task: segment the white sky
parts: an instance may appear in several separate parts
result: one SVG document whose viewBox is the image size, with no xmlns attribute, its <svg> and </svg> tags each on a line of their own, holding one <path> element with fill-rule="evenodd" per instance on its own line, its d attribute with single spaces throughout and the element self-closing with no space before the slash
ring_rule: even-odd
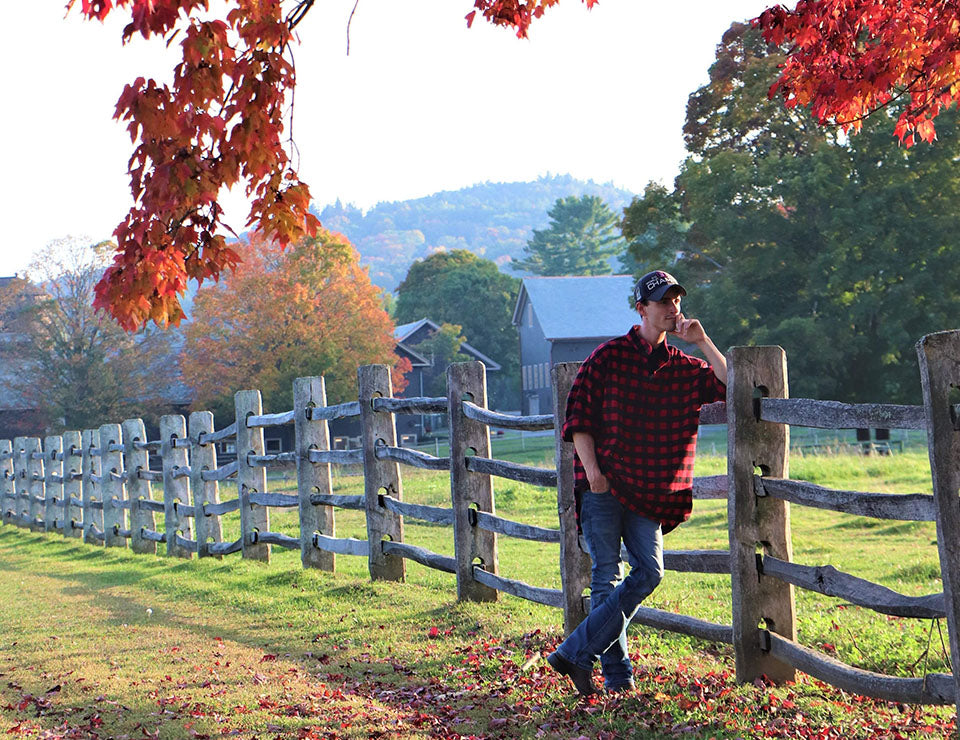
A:
<svg viewBox="0 0 960 740">
<path fill-rule="evenodd" d="M 603 0 L 589 13 L 578 0 L 565 0 L 532 27 L 530 41 L 477 20 L 469 31 L 464 21 L 472 0 L 360 0 L 352 25 L 350 57 L 345 55 L 346 25 L 353 0 L 321 0 L 299 28 L 302 45 L 296 51 L 298 78 L 294 132 L 300 155 L 300 173 L 321 206 L 338 197 L 366 209 L 378 202 L 418 197 L 479 182 L 529 180 L 549 172 L 614 183 L 638 193 L 650 179 L 671 182 L 684 155 L 681 130 L 688 93 L 704 83 L 720 36 L 732 21 L 754 17 L 769 3 L 765 0 Z M 107 239 L 131 205 L 125 169 L 132 147 L 124 128 L 111 117 L 123 85 L 141 75 L 166 79 L 174 58 L 160 40 L 120 46 L 121 17 L 106 26 L 81 20 L 76 10 L 64 20 L 64 0 L 17 2 L 4 1 L 5 38 L 0 50 L 4 70 L 0 181 L 0 276 L 23 270 L 36 250 L 55 238 L 72 234 Z M 247 216 L 241 197 L 227 200 L 229 222 L 239 231 Z"/>
</svg>

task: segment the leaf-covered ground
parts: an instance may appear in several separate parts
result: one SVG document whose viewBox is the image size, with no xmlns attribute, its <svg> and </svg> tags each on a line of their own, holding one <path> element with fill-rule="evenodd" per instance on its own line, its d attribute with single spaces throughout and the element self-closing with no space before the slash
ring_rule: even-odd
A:
<svg viewBox="0 0 960 740">
<path fill-rule="evenodd" d="M 2 700 L 8 735 L 47 738 L 111 738 L 210 737 L 283 738 L 434 737 L 438 738 L 587 737 L 899 738 L 945 737 L 953 731 L 953 722 L 934 719 L 909 707 L 860 699 L 808 680 L 779 689 L 759 681 L 748 687 L 737 686 L 728 670 L 702 672 L 683 664 L 642 666 L 636 692 L 576 699 L 538 657 L 553 643 L 535 632 L 510 641 L 478 635 L 457 649 L 443 676 L 419 677 L 417 664 L 348 649 L 346 658 L 337 650 L 296 660 L 270 653 L 257 655 L 217 639 L 208 650 L 185 655 L 177 644 L 158 648 L 154 660 L 169 672 L 159 678 L 132 679 L 120 693 L 106 680 L 90 680 L 74 671 L 49 671 L 46 666 L 16 666 L 4 659 Z M 798 708 L 799 695 L 803 695 L 806 712 Z"/>
<path fill-rule="evenodd" d="M 954 729 L 952 708 L 919 708 L 861 699 L 802 676 L 790 686 L 737 685 L 730 650 L 692 641 L 672 654 L 656 647 L 665 636 L 637 628 L 632 641 L 638 675 L 635 693 L 580 698 L 542 660 L 561 637 L 557 625 L 525 631 L 519 626 L 539 617 L 510 600 L 494 605 L 457 604 L 450 595 L 412 584 L 359 583 L 341 576 L 269 569 L 251 563 L 182 563 L 130 555 L 111 556 L 49 537 L 0 530 L 0 625 L 4 649 L 0 661 L 0 725 L 8 736 L 37 738 L 429 738 L 627 738 L 911 738 L 948 736 Z M 239 607 L 191 595 L 195 579 L 217 581 L 229 567 L 257 599 Z M 71 572 L 54 572 L 35 552 L 52 547 L 73 555 Z M 322 598 L 311 591 L 322 582 L 328 590 Z M 228 594 L 235 585 L 226 581 L 219 586 Z"/>
</svg>

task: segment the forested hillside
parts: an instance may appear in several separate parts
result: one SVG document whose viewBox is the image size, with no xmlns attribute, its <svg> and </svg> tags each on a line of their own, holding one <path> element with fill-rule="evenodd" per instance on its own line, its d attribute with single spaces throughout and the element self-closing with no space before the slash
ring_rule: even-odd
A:
<svg viewBox="0 0 960 740">
<path fill-rule="evenodd" d="M 445 191 L 414 200 L 380 203 L 364 214 L 360 209 L 339 203 L 324 207 L 318 214 L 325 228 L 344 233 L 359 251 L 362 264 L 369 265 L 372 282 L 387 290 L 393 290 L 405 276 L 412 262 L 442 248 L 451 249 L 462 248 L 496 262 L 502 269 L 520 253 L 535 228 L 543 228 L 548 222 L 547 212 L 557 199 L 567 196 L 589 194 L 601 197 L 618 215 L 634 195 L 613 185 L 579 180 L 568 175 L 548 176 L 530 182 L 483 183 L 455 191 Z"/>
</svg>

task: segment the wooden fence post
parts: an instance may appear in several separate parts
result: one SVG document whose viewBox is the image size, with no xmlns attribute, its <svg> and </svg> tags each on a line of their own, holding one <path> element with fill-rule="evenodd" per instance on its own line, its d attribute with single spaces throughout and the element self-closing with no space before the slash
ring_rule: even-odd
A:
<svg viewBox="0 0 960 740">
<path fill-rule="evenodd" d="M 249 428 L 246 421 L 249 416 L 262 414 L 261 393 L 257 390 L 238 391 L 235 396 L 236 446 L 238 470 L 237 477 L 241 519 L 242 558 L 270 562 L 270 545 L 254 541 L 257 533 L 269 531 L 269 511 L 267 507 L 259 506 L 250 503 L 249 496 L 253 493 L 265 493 L 267 484 L 266 471 L 263 466 L 250 466 L 248 459 L 249 455 L 264 455 L 264 436 L 262 427 Z"/>
<path fill-rule="evenodd" d="M 123 533 L 126 526 L 122 475 L 124 470 L 123 465 L 122 450 L 117 447 L 122 444 L 121 429 L 120 424 L 108 424 L 100 426 L 101 463 L 102 478 L 101 487 L 103 506 L 104 534 L 104 543 L 106 547 L 127 547 L 126 538 Z"/>
<path fill-rule="evenodd" d="M 401 556 L 383 554 L 381 542 L 386 539 L 397 542 L 403 542 L 403 518 L 385 508 L 379 501 L 382 492 L 402 501 L 402 485 L 398 462 L 379 459 L 376 455 L 377 445 L 396 446 L 395 416 L 390 412 L 375 412 L 372 405 L 374 397 L 392 397 L 392 386 L 389 367 L 382 365 L 368 365 L 358 368 L 358 384 L 361 413 L 364 473 L 365 504 L 369 553 L 369 570 L 372 579 L 400 581 L 405 580 L 405 561 Z"/>
<path fill-rule="evenodd" d="M 61 436 L 63 452 L 63 505 L 64 537 L 79 538 L 83 536 L 83 511 L 82 506 L 73 505 L 72 500 L 82 501 L 82 434 L 78 431 L 66 431 Z"/>
<path fill-rule="evenodd" d="M 2 479 L 0 479 L 0 523 L 15 523 L 14 519 L 16 515 L 16 492 L 13 457 L 13 443 L 9 440 L 0 440 L 0 472 L 2 472 Z"/>
<path fill-rule="evenodd" d="M 88 429 L 81 432 L 82 453 L 82 481 L 83 535 L 84 542 L 88 544 L 101 544 L 101 540 L 93 535 L 93 527 L 102 531 L 103 527 L 102 508 L 95 506 L 102 501 L 100 485 L 98 481 L 101 474 L 102 468 L 99 452 L 100 442 L 98 429 Z M 97 454 L 93 454 L 93 450 L 97 450 Z"/>
<path fill-rule="evenodd" d="M 188 451 L 184 443 L 188 441 L 186 430 L 186 421 L 182 415 L 165 415 L 160 418 L 159 428 L 163 474 L 165 532 L 166 536 L 166 555 L 189 559 L 193 554 L 192 550 L 177 543 L 177 535 L 190 540 L 192 530 L 189 517 L 181 516 L 178 509 L 180 505 L 188 506 L 190 502 L 189 479 L 181 475 L 181 470 L 188 466 Z"/>
<path fill-rule="evenodd" d="M 786 425 L 759 421 L 759 397 L 788 398 L 786 355 L 782 348 L 774 346 L 755 347 L 734 347 L 728 353 L 728 377 L 726 405 L 728 417 L 728 517 L 732 587 L 732 619 L 737 681 L 749 682 L 763 675 L 778 683 L 795 679 L 795 668 L 772 657 L 761 645 L 763 630 L 768 630 L 791 640 L 796 640 L 794 587 L 777 579 L 763 576 L 759 559 L 760 552 L 785 561 L 792 561 L 789 503 L 768 497 L 757 497 L 753 477 L 758 473 L 775 478 L 788 478 L 789 429 Z"/>
<path fill-rule="evenodd" d="M 62 438 L 58 436 L 49 436 L 44 439 L 43 448 L 45 459 L 45 508 L 44 519 L 46 531 L 59 531 L 64 532 L 62 515 L 63 509 L 63 481 L 62 477 L 63 463 L 58 457 L 62 452 Z"/>
<path fill-rule="evenodd" d="M 124 447 L 124 468 L 127 472 L 127 481 L 126 486 L 127 498 L 130 502 L 131 546 L 132 552 L 155 555 L 157 551 L 156 542 L 143 538 L 142 533 L 144 529 L 155 531 L 156 525 L 154 511 L 141 507 L 140 500 L 152 500 L 151 481 L 139 478 L 139 471 L 149 471 L 149 451 L 138 447 L 138 443 L 148 442 L 143 419 L 129 419 L 122 423 L 122 435 Z"/>
<path fill-rule="evenodd" d="M 219 504 L 219 487 L 217 481 L 206 481 L 201 477 L 204 470 L 214 471 L 217 466 L 216 448 L 214 443 L 200 443 L 200 435 L 214 433 L 214 416 L 209 410 L 190 413 L 188 428 L 191 441 L 190 462 L 191 470 L 190 485 L 193 495 L 195 514 L 195 523 L 198 557 L 209 557 L 209 543 L 222 541 L 221 521 L 219 515 L 205 515 L 202 508 L 206 504 Z"/>
<path fill-rule="evenodd" d="M 475 580 L 473 568 L 476 564 L 490 573 L 499 574 L 496 533 L 476 527 L 476 511 L 496 514 L 492 479 L 491 475 L 469 471 L 466 467 L 465 461 L 468 454 L 491 458 L 489 427 L 485 424 L 471 419 L 463 415 L 461 401 L 467 400 L 483 408 L 487 408 L 485 366 L 480 362 L 454 363 L 447 368 L 448 406 L 450 437 L 450 473 L 452 506 L 454 513 L 454 536 L 458 599 L 473 601 L 498 601 L 499 591 Z"/>
<path fill-rule="evenodd" d="M 14 516 L 17 526 L 24 527 L 29 526 L 29 509 L 30 505 L 27 482 L 27 460 L 25 454 L 25 437 L 15 437 L 13 441 L 12 459 L 14 468 L 15 495 L 14 502 Z"/>
<path fill-rule="evenodd" d="M 313 546 L 313 536 L 315 532 L 335 538 L 335 520 L 332 506 L 313 505 L 309 499 L 312 494 L 330 495 L 332 491 L 331 468 L 330 463 L 320 464 L 310 463 L 309 450 L 330 450 L 328 424 L 326 420 L 314 420 L 307 418 L 308 409 L 326 406 L 325 382 L 323 377 L 304 377 L 294 379 L 293 389 L 300 527 L 301 560 L 304 568 L 315 568 L 335 572 L 335 554 L 321 550 Z"/>
<path fill-rule="evenodd" d="M 564 597 L 564 634 L 569 635 L 586 616 L 583 594 L 591 582 L 591 561 L 589 555 L 581 548 L 577 518 L 573 474 L 573 444 L 562 440 L 562 429 L 566 414 L 567 399 L 580 365 L 579 361 L 555 364 L 552 370 L 553 403 L 555 423 L 556 464 L 558 477 L 557 499 L 561 534 L 560 553 L 561 585 Z"/>
<path fill-rule="evenodd" d="M 41 442 L 38 437 L 29 437 L 24 439 L 25 470 L 29 500 L 29 528 L 34 531 L 42 531 L 43 527 L 45 506 L 44 463 Z"/>
<path fill-rule="evenodd" d="M 922 338 L 917 346 L 927 427 L 928 447 L 936 512 L 937 543 L 939 554 L 946 612 L 957 707 L 960 713 L 960 497 L 960 409 L 951 404 L 951 392 L 960 385 L 960 330 L 930 334 Z"/>
</svg>

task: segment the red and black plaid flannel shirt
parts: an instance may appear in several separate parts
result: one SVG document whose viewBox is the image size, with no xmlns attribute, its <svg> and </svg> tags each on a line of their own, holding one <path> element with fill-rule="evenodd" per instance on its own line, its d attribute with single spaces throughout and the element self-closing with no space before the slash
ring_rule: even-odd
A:
<svg viewBox="0 0 960 740">
<path fill-rule="evenodd" d="M 598 347 L 582 364 L 568 398 L 563 438 L 572 442 L 574 432 L 587 432 L 594 438 L 598 465 L 610 482 L 611 494 L 633 511 L 661 523 L 664 532 L 670 531 L 689 517 L 692 507 L 692 478 L 701 405 L 725 399 L 725 385 L 718 380 L 709 364 L 666 343 L 655 350 L 640 334 L 637 325 L 628 334 L 613 339 Z M 580 493 L 589 487 L 580 458 L 574 457 L 575 488 Z"/>
</svg>

